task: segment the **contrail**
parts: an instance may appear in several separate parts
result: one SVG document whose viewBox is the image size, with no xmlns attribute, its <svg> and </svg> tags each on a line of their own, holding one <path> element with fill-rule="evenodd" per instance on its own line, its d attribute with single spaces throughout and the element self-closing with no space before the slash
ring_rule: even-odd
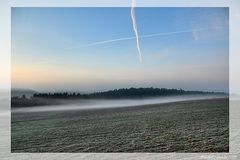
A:
<svg viewBox="0 0 240 160">
<path fill-rule="evenodd" d="M 137 27 L 135 16 L 134 8 L 135 4 L 135 0 L 132 0 L 131 3 L 131 15 L 133 26 L 133 27 L 135 34 L 136 38 L 136 42 L 138 53 L 139 61 L 142 62 L 142 57 L 140 48 L 139 43 L 139 39 Z"/>
<path fill-rule="evenodd" d="M 118 41 L 122 41 L 127 40 L 134 39 L 137 37 L 125 37 L 121 38 L 114 39 L 99 41 L 95 42 L 85 45 L 87 47 L 88 46 L 92 46 L 101 44 L 110 43 Z"/>
<path fill-rule="evenodd" d="M 176 31 L 168 32 L 163 32 L 150 34 L 139 36 L 138 37 L 139 39 L 146 38 L 156 37 L 161 36 L 170 35 L 186 33 L 194 33 L 192 32 L 207 30 L 214 29 L 217 27 L 211 27 L 207 28 L 203 28 L 195 29 L 194 30 L 192 29 Z M 67 49 L 72 49 L 86 47 L 98 45 L 110 43 L 114 42 L 123 41 L 127 40 L 136 39 L 136 36 L 131 36 L 133 37 L 124 37 L 115 39 L 105 40 L 95 42 L 80 46 L 76 46 L 64 48 Z"/>
</svg>

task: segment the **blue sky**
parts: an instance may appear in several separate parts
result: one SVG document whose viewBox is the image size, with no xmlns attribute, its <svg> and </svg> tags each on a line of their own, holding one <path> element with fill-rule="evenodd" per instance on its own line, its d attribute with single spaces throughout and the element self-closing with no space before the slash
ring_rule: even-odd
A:
<svg viewBox="0 0 240 160">
<path fill-rule="evenodd" d="M 12 87 L 17 88 L 28 88 L 45 91 L 67 90 L 88 91 L 103 90 L 126 87 L 156 87 L 179 88 L 191 90 L 201 90 L 228 91 L 228 64 L 229 47 L 228 40 L 228 8 L 135 8 L 135 13 L 139 36 L 141 50 L 143 59 L 142 63 L 138 62 L 136 43 L 135 35 L 133 29 L 129 7 L 123 8 L 86 8 L 12 8 Z M 94 42 L 109 41 L 114 40 L 113 42 L 98 44 Z M 156 36 L 146 37 L 144 36 L 158 33 Z M 131 38 L 119 41 L 115 39 Z"/>
</svg>

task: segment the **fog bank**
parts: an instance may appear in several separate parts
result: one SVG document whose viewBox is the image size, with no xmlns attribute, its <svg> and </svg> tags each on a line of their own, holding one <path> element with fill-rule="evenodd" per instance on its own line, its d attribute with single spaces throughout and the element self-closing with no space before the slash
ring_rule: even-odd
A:
<svg viewBox="0 0 240 160">
<path fill-rule="evenodd" d="M 172 96 L 156 97 L 152 98 L 132 99 L 123 99 L 117 100 L 101 99 L 81 100 L 66 100 L 63 105 L 58 105 L 38 106 L 30 107 L 18 108 L 14 108 L 13 107 L 12 112 L 46 112 L 50 111 L 79 110 L 99 109 L 106 108 L 112 108 L 125 107 L 138 106 L 156 104 L 185 101 L 194 100 L 210 99 L 217 98 L 222 98 L 229 97 L 226 95 L 185 95 L 183 96 Z"/>
</svg>

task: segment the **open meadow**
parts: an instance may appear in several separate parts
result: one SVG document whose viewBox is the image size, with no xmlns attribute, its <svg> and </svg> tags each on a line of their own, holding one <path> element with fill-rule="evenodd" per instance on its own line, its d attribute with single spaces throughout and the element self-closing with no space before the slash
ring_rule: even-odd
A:
<svg viewBox="0 0 240 160">
<path fill-rule="evenodd" d="M 11 146 L 12 152 L 229 152 L 229 98 L 217 98 L 215 99 L 195 100 L 138 106 L 111 108 L 75 110 L 68 110 L 37 112 L 12 112 L 11 129 Z"/>
</svg>

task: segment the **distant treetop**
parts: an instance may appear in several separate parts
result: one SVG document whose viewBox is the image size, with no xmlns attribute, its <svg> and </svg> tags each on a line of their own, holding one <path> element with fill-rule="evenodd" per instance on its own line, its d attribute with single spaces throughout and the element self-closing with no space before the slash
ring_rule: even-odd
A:
<svg viewBox="0 0 240 160">
<path fill-rule="evenodd" d="M 133 88 L 128 88 L 116 89 L 107 91 L 90 93 L 91 94 L 71 93 L 66 92 L 58 93 L 36 93 L 32 96 L 34 97 L 47 98 L 61 98 L 59 99 L 65 98 L 63 99 L 70 98 L 77 98 L 81 99 L 94 98 L 138 98 L 154 96 L 160 96 L 177 95 L 196 94 L 218 94 L 221 92 L 213 92 L 193 91 L 186 91 L 181 89 L 177 89 L 157 88 L 152 88 L 154 87 L 146 88 L 135 88 L 131 87 Z M 222 91 L 221 94 L 223 94 Z"/>
</svg>

